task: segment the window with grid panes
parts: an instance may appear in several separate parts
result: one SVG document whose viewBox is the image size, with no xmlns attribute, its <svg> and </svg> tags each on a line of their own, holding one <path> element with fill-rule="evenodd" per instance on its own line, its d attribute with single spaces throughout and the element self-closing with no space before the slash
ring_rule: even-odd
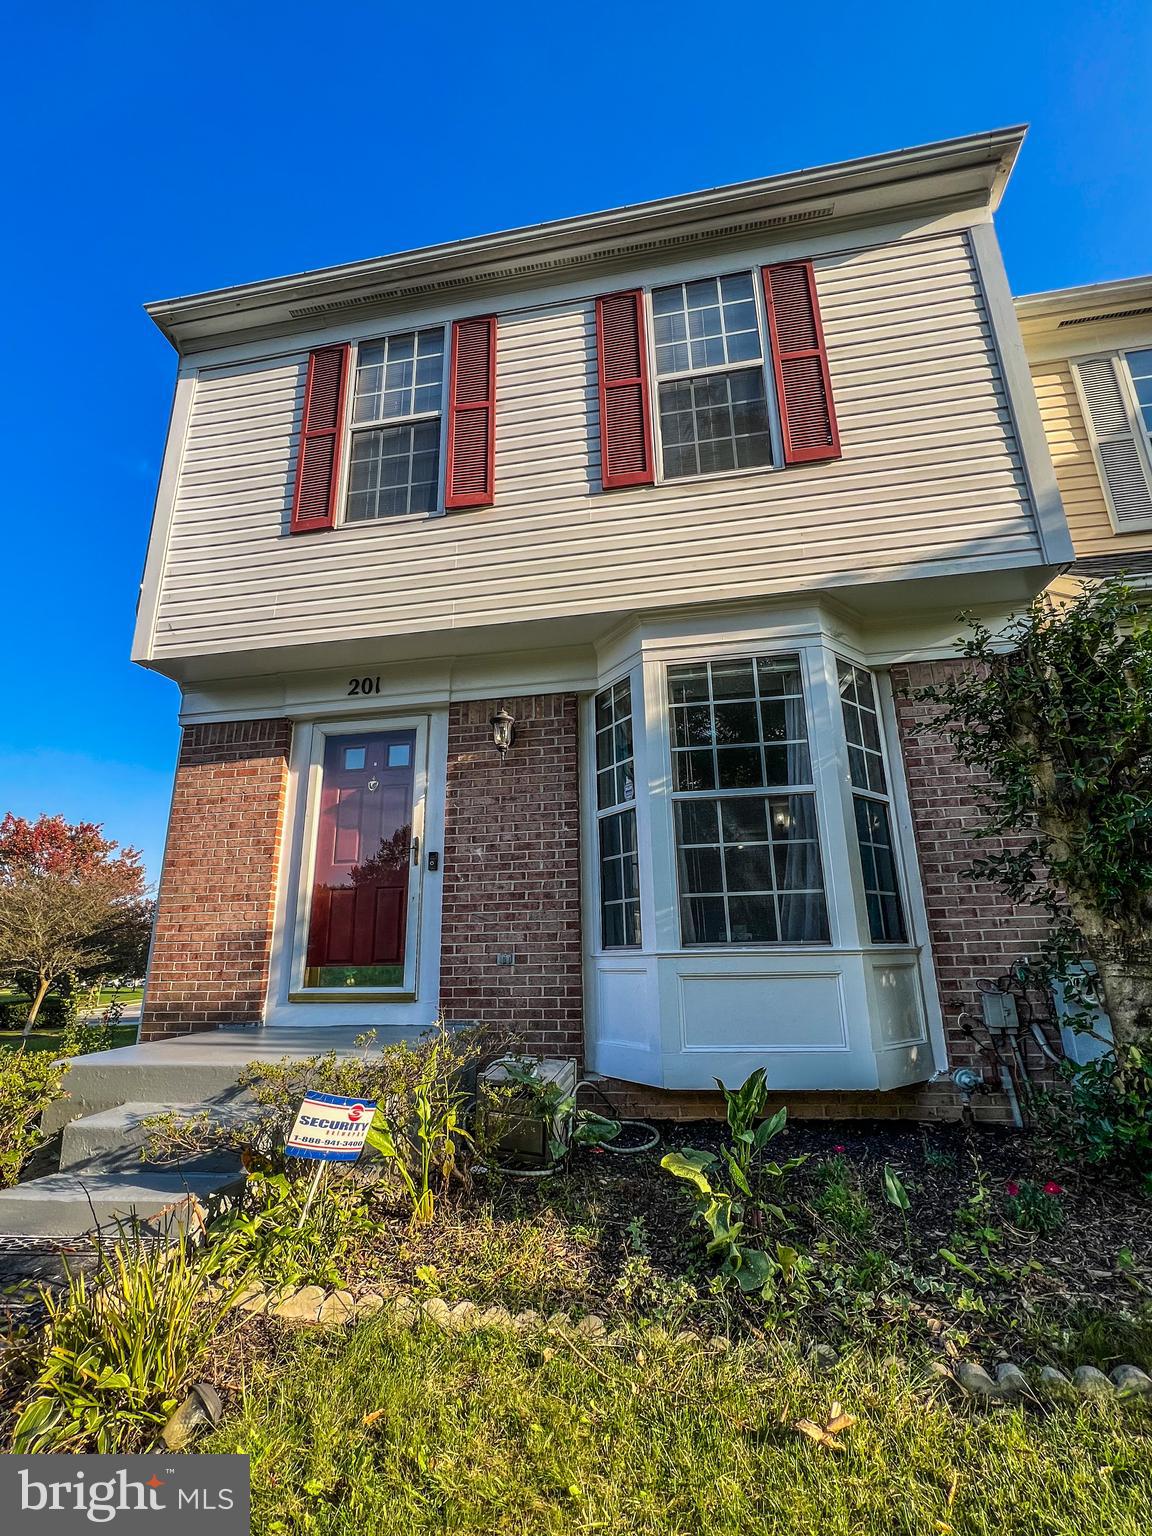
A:
<svg viewBox="0 0 1152 1536">
<path fill-rule="evenodd" d="M 761 334 L 752 274 L 745 272 L 653 289 L 652 296 L 653 328 L 663 472 L 666 479 L 770 464 L 772 453 Z"/>
<path fill-rule="evenodd" d="M 798 656 L 776 656 L 670 666 L 667 672 L 673 767 L 673 794 L 682 943 L 686 944 L 828 943 L 829 934 L 803 685 Z"/>
<path fill-rule="evenodd" d="M 631 692 L 629 679 L 623 679 L 595 697 L 597 825 L 602 946 L 607 949 L 638 946 L 641 942 L 641 927 L 635 797 Z"/>
<path fill-rule="evenodd" d="M 900 892 L 882 745 L 881 726 L 872 674 L 850 663 L 838 662 L 839 683 L 853 794 L 853 809 L 862 868 L 871 940 L 877 943 L 904 943 L 907 936 Z"/>
<path fill-rule="evenodd" d="M 1136 397 L 1138 413 L 1148 445 L 1152 450 L 1152 349 L 1127 352 L 1126 360 Z"/>
<path fill-rule="evenodd" d="M 402 333 L 358 346 L 354 387 L 345 521 L 356 522 L 403 514 L 434 512 L 438 503 L 444 340 L 442 327 Z"/>
</svg>

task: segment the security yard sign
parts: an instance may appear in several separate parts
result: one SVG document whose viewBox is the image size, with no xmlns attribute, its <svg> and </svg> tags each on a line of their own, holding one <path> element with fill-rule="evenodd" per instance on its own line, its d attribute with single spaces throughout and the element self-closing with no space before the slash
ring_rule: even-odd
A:
<svg viewBox="0 0 1152 1536">
<path fill-rule="evenodd" d="M 287 1155 L 324 1161 L 356 1161 L 363 1149 L 376 1105 L 374 1101 L 350 1098 L 310 1091 L 305 1095 L 285 1147 Z"/>
</svg>

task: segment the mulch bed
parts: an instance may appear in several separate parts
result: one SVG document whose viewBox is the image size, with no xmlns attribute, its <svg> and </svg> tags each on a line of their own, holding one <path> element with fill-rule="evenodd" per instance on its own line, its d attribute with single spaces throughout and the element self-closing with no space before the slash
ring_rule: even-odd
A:
<svg viewBox="0 0 1152 1536">
<path fill-rule="evenodd" d="M 810 1331 L 832 1337 L 870 1326 L 901 1323 L 930 1338 L 958 1337 L 986 1348 L 1057 1334 L 1060 1325 L 1143 1313 L 1152 1301 L 1152 1204 L 1133 1187 L 1097 1172 L 1079 1173 L 1056 1165 L 1029 1137 L 995 1128 L 897 1126 L 876 1122 L 795 1122 L 768 1150 L 776 1160 L 807 1153 L 809 1161 L 766 1194 L 788 1207 L 790 1228 L 746 1234 L 749 1241 L 770 1249 L 779 1238 L 816 1258 L 812 1292 L 801 1316 Z M 360 1288 L 435 1290 L 447 1297 L 546 1308 L 604 1311 L 643 1310 L 646 1298 L 627 1290 L 641 1256 L 669 1294 L 686 1282 L 706 1300 L 713 1267 L 703 1254 L 683 1184 L 658 1166 L 665 1151 L 687 1146 L 719 1151 L 726 1128 L 712 1121 L 662 1125 L 662 1146 L 637 1156 L 580 1148 L 564 1172 L 543 1180 L 480 1176 L 475 1189 L 427 1230 L 412 1235 L 401 1218 L 386 1221 L 358 1264 Z M 825 1183 L 821 1165 L 841 1157 L 871 1208 L 872 1228 L 862 1236 L 848 1236 L 814 1208 Z M 1065 1223 L 1048 1235 L 1016 1230 L 1007 1219 L 1006 1184 L 1058 1182 Z M 884 1166 L 898 1174 L 910 1197 L 908 1221 L 884 1199 Z M 772 1318 L 764 1302 L 736 1299 L 736 1318 L 754 1329 Z M 824 1283 L 858 1265 L 883 1279 Z M 537 1288 L 518 1295 L 529 1251 Z M 493 1247 L 508 1249 L 504 1287 Z M 941 1248 L 953 1253 L 960 1266 L 941 1257 Z M 659 1292 L 646 1300 L 660 1307 Z"/>
</svg>

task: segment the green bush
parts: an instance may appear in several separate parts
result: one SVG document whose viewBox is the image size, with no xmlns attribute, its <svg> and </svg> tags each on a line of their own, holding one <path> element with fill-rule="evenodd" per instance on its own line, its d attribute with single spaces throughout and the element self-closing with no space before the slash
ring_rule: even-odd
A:
<svg viewBox="0 0 1152 1536">
<path fill-rule="evenodd" d="M 53 1452 L 136 1452 L 149 1446 L 176 1407 L 192 1371 L 228 1308 L 228 1292 L 209 1289 L 209 1269 L 213 1257 L 185 1235 L 168 1247 L 146 1244 L 129 1235 L 113 1247 L 95 1275 L 75 1274 L 59 1297 L 45 1292 L 49 1314 L 35 1365 L 12 1435 L 12 1450 L 20 1455 Z"/>
<path fill-rule="evenodd" d="M 30 1155 L 45 1139 L 42 1128 L 42 1115 L 47 1106 L 64 1095 L 63 1080 L 66 1066 L 55 1061 L 50 1053 L 16 1049 L 0 1049 L 0 1187 L 10 1187 L 18 1182 L 21 1170 Z"/>
<path fill-rule="evenodd" d="M 1061 1158 L 1093 1165 L 1112 1165 L 1133 1174 L 1152 1191 L 1152 1060 L 1136 1046 L 1119 1047 L 1085 1064 L 1062 1063 L 1064 1082 L 1055 1089 L 1035 1095 L 1034 1110 L 1038 1132 Z"/>
<path fill-rule="evenodd" d="M 281 1286 L 308 1284 L 343 1286 L 348 1267 L 377 1225 L 371 1213 L 371 1191 L 348 1174 L 330 1183 L 325 1169 L 322 1185 L 310 1197 L 309 1180 L 289 1178 L 286 1174 L 250 1174 L 241 1204 L 215 1218 L 209 1226 L 207 1262 L 220 1278 L 241 1283 L 246 1276 L 259 1275 Z"/>
</svg>

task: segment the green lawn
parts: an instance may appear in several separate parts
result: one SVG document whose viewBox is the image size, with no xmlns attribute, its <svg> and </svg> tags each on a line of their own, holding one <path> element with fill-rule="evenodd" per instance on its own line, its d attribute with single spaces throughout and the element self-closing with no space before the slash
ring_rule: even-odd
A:
<svg viewBox="0 0 1152 1536">
<path fill-rule="evenodd" d="M 100 991 L 96 1007 L 105 1009 L 114 999 L 126 1007 L 141 1002 L 143 993 L 142 988 L 126 989 L 120 990 L 105 988 Z M 27 995 L 14 989 L 0 987 L 0 1003 L 16 1002 L 29 1003 Z M 57 995 L 53 993 L 48 993 L 49 998 Z"/>
<path fill-rule="evenodd" d="M 0 1030 L 0 1049 L 14 1049 L 23 1046 L 32 1051 L 46 1051 L 59 1050 L 62 1034 L 61 1030 L 37 1031 L 26 1037 L 18 1030 Z M 116 1027 L 113 1033 L 113 1045 L 117 1047 L 135 1044 L 137 1036 L 137 1025 L 131 1024 Z"/>
<path fill-rule="evenodd" d="M 26 1040 L 20 1029 L 0 1029 L 0 1049 L 17 1047 L 24 1043 L 29 1050 L 44 1051 L 59 1049 L 61 1031 L 57 1028 L 36 1029 Z M 97 1010 L 105 1010 L 113 1001 L 117 1001 L 126 1009 L 140 1003 L 142 999 L 142 988 L 118 990 L 106 988 L 101 990 L 96 1005 Z M 117 1027 L 114 1033 L 114 1046 L 135 1044 L 138 1026 L 132 1024 Z M 25 994 L 10 988 L 0 988 L 0 1004 L 10 1003 L 27 1004 L 29 1000 Z M 51 999 L 56 994 L 48 994 Z"/>
<path fill-rule="evenodd" d="M 702 1340 L 637 1333 L 621 1348 L 495 1334 L 445 1335 L 425 1324 L 410 1332 L 384 1316 L 347 1334 L 294 1334 L 274 1356 L 243 1367 L 247 1391 L 216 1435 L 197 1449 L 251 1454 L 256 1536 L 360 1536 L 364 1532 L 442 1533 L 645 1536 L 886 1536 L 895 1533 L 1143 1536 L 1152 1526 L 1152 1407 L 1087 1401 L 1076 1406 L 973 1409 L 928 1370 L 859 1347 L 830 1372 L 813 1373 L 794 1344 L 770 1337 L 717 1354 Z M 812 1443 L 792 1427 L 800 1417 L 825 1423 L 837 1402 L 857 1421 L 840 1435 L 843 1452 Z"/>
</svg>

